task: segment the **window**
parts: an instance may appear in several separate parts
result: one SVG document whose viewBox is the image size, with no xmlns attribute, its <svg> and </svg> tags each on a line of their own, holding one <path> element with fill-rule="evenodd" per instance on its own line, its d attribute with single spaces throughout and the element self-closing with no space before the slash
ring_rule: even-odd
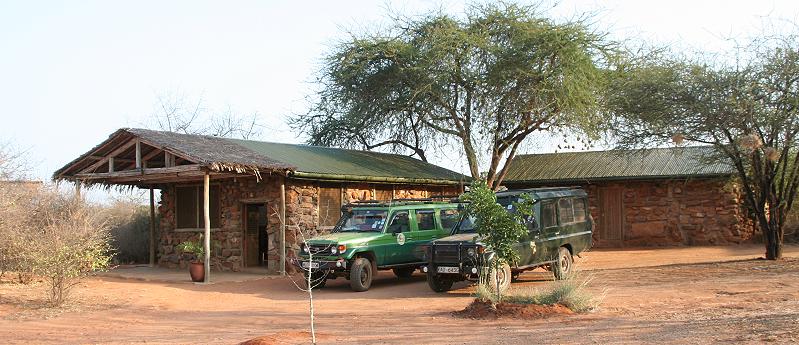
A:
<svg viewBox="0 0 799 345">
<path fill-rule="evenodd" d="M 541 208 L 541 227 L 544 228 L 555 226 L 557 225 L 555 207 L 554 203 L 550 202 L 545 202 L 547 203 L 542 203 Z"/>
<path fill-rule="evenodd" d="M 409 227 L 409 219 L 407 211 L 403 211 L 395 213 L 389 226 L 388 231 L 390 233 L 408 232 L 410 228 Z"/>
<path fill-rule="evenodd" d="M 460 219 L 460 212 L 456 209 L 444 209 L 440 211 L 440 216 L 441 224 L 443 229 L 448 231 L 452 229 L 458 223 Z"/>
<path fill-rule="evenodd" d="M 560 224 L 566 224 L 575 222 L 574 215 L 574 211 L 572 205 L 572 199 L 560 199 L 558 202 L 558 212 L 559 216 Z"/>
<path fill-rule="evenodd" d="M 584 199 L 573 199 L 572 201 L 573 205 L 575 222 L 585 222 L 587 217 L 585 201 Z"/>
<path fill-rule="evenodd" d="M 436 230 L 435 223 L 435 214 L 434 210 L 417 210 L 416 213 L 417 224 L 418 230 L 422 231 L 431 230 Z"/>
<path fill-rule="evenodd" d="M 335 226 L 341 216 L 342 196 L 341 187 L 320 187 L 319 189 L 318 222 L 320 227 L 330 227 Z"/>
<path fill-rule="evenodd" d="M 176 227 L 186 229 L 204 228 L 203 199 L 202 201 L 203 191 L 203 186 L 181 186 L 175 188 L 176 208 Z M 219 190 L 218 186 L 210 186 L 209 193 L 209 201 L 210 223 L 210 228 L 219 228 L 220 211 L 219 210 Z"/>
</svg>

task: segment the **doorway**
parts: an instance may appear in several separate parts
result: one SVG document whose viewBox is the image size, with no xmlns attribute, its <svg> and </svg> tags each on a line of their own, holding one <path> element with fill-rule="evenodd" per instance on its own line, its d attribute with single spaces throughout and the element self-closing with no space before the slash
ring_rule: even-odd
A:
<svg viewBox="0 0 799 345">
<path fill-rule="evenodd" d="M 267 211 L 266 204 L 245 204 L 245 265 L 248 267 L 268 267 L 268 254 Z"/>
<path fill-rule="evenodd" d="M 600 213 L 599 232 L 599 245 L 604 246 L 618 247 L 622 246 L 624 233 L 624 221 L 623 188 L 615 186 L 611 187 L 599 187 L 599 209 Z"/>
</svg>

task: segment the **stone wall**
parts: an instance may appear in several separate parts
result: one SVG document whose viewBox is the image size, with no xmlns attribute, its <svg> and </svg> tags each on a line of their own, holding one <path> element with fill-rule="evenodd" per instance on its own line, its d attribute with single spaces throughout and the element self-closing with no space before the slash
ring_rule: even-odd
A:
<svg viewBox="0 0 799 345">
<path fill-rule="evenodd" d="M 725 179 L 695 179 L 693 180 L 663 180 L 602 182 L 583 184 L 589 196 L 589 207 L 595 226 L 593 235 L 595 247 L 620 246 L 716 245 L 737 244 L 752 240 L 754 229 L 752 223 L 747 219 L 740 190 L 734 183 Z M 623 208 L 622 215 L 623 220 L 622 241 L 606 241 L 601 238 L 602 214 L 599 199 L 599 189 L 608 187 L 621 188 Z M 530 185 L 513 187 L 535 187 Z"/>
<path fill-rule="evenodd" d="M 259 182 L 254 177 L 234 178 L 211 182 L 219 187 L 220 203 L 220 223 L 218 229 L 212 229 L 212 269 L 237 271 L 244 267 L 244 249 L 243 226 L 244 208 L 246 204 L 263 203 L 267 204 L 268 268 L 275 273 L 279 266 L 280 254 L 280 184 L 283 178 L 278 176 L 267 177 Z M 313 237 L 322 232 L 318 226 L 319 183 L 315 181 L 286 179 L 286 245 L 287 259 L 295 256 L 304 237 Z M 189 257 L 176 252 L 174 247 L 185 240 L 198 240 L 202 231 L 175 229 L 174 185 L 161 191 L 161 200 L 158 208 L 161 215 L 160 232 L 160 241 L 158 249 L 158 265 L 169 267 L 187 267 Z M 390 195 L 396 198 L 418 198 L 441 194 L 456 195 L 461 191 L 459 187 L 393 185 L 358 183 L 341 183 L 343 202 L 374 199 L 380 196 Z M 288 270 L 293 270 L 292 266 L 287 261 L 286 266 Z M 325 187 L 330 187 L 330 183 L 325 183 Z"/>
</svg>

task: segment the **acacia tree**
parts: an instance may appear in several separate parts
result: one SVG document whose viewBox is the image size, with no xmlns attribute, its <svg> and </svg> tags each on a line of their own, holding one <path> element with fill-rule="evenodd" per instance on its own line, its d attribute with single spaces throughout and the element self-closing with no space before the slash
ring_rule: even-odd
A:
<svg viewBox="0 0 799 345">
<path fill-rule="evenodd" d="M 799 185 L 799 154 L 797 136 L 799 131 L 799 46 L 794 36 L 755 42 L 735 57 L 734 63 L 693 62 L 680 59 L 659 57 L 644 59 L 633 64 L 612 83 L 613 96 L 609 102 L 616 116 L 613 128 L 621 146 L 628 147 L 659 145 L 672 141 L 679 143 L 688 142 L 711 145 L 717 149 L 718 155 L 707 158 L 709 162 L 722 162 L 733 166 L 741 183 L 751 219 L 759 226 L 765 238 L 767 259 L 777 259 L 781 257 L 785 221 L 795 199 Z"/>
<path fill-rule="evenodd" d="M 557 22 L 539 15 L 534 8 L 510 4 L 474 6 L 463 18 L 440 13 L 420 18 L 396 19 L 389 30 L 380 34 L 356 35 L 337 45 L 325 58 L 319 77 L 321 87 L 316 96 L 318 100 L 309 112 L 293 117 L 290 125 L 310 136 L 309 144 L 371 148 L 386 146 L 395 151 L 410 150 L 423 159 L 425 150 L 451 141 L 461 146 L 473 178 L 479 178 L 483 170 L 489 187 L 497 188 L 506 174 L 510 162 L 525 139 L 533 132 L 557 129 L 577 129 L 594 138 L 602 121 L 600 102 L 606 83 L 604 70 L 615 55 L 614 44 L 592 30 L 582 21 Z M 489 153 L 488 167 L 481 167 L 481 154 Z"/>
</svg>

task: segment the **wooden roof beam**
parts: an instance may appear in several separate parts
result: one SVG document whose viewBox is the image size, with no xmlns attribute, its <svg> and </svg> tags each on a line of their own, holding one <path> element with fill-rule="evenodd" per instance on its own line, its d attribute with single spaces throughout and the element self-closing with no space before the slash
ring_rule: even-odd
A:
<svg viewBox="0 0 799 345">
<path fill-rule="evenodd" d="M 86 168 L 82 170 L 74 176 L 84 175 L 83 174 L 94 171 L 98 168 L 104 164 L 109 164 L 109 158 L 115 157 L 120 154 L 134 146 L 137 142 L 135 140 L 131 140 L 116 149 L 111 152 L 104 158 L 98 161 Z"/>
</svg>

